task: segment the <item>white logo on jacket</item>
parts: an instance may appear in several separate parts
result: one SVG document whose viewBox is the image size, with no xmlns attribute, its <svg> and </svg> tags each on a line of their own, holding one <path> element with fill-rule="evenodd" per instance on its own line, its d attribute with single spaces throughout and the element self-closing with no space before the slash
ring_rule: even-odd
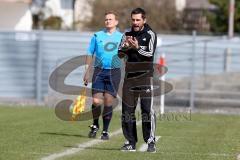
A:
<svg viewBox="0 0 240 160">
<path fill-rule="evenodd" d="M 146 50 L 147 46 L 140 46 L 141 49 Z"/>
<path fill-rule="evenodd" d="M 148 89 L 147 88 L 146 93 L 150 93 L 151 91 L 152 90 Z"/>
</svg>

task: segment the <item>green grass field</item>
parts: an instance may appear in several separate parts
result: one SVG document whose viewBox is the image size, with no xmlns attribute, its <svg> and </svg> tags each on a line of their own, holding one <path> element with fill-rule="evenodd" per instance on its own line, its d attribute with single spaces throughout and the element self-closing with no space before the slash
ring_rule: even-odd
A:
<svg viewBox="0 0 240 160">
<path fill-rule="evenodd" d="M 124 141 L 122 133 L 112 137 L 111 140 L 87 148 L 73 155 L 60 158 L 66 160 L 86 160 L 97 159 L 110 160 L 127 159 L 131 160 L 135 159 L 172 160 L 236 160 L 239 153 L 240 155 L 240 116 L 226 115 L 191 114 L 191 119 L 189 114 L 182 115 L 183 113 L 177 114 L 167 114 L 168 117 L 162 118 L 158 118 L 156 135 L 161 136 L 157 144 L 157 153 L 153 154 L 142 152 L 129 153 L 118 151 Z M 61 152 L 67 149 L 77 147 L 75 145 L 92 140 L 87 138 L 88 130 L 88 126 L 92 121 L 70 122 L 66 122 L 58 119 L 55 115 L 54 110 L 44 107 L 18 107 L 0 106 L 0 160 L 26 160 L 39 159 L 51 154 Z M 111 124 L 110 131 L 112 132 L 120 128 L 120 113 L 115 112 L 113 120 Z M 138 127 L 139 136 L 138 149 L 143 143 L 140 124 Z"/>
</svg>

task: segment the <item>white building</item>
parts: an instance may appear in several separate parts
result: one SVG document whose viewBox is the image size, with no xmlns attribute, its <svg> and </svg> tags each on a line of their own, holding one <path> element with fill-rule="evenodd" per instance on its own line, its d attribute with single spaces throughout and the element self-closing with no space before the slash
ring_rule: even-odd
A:
<svg viewBox="0 0 240 160">
<path fill-rule="evenodd" d="M 77 23 L 77 29 L 80 29 L 81 30 L 83 26 L 83 23 L 81 22 L 86 22 L 90 21 L 93 15 L 92 10 L 92 8 L 91 3 L 95 0 L 76 0 L 75 7 L 75 20 Z"/>
<path fill-rule="evenodd" d="M 50 13 L 48 13 L 50 17 L 51 16 L 58 16 L 62 18 L 63 22 L 63 28 L 72 28 L 73 20 L 73 4 L 74 0 L 49 0 L 45 2 L 45 7 L 48 8 Z"/>
<path fill-rule="evenodd" d="M 86 21 L 86 20 L 91 18 L 92 14 L 92 8 L 89 2 L 94 0 L 49 0 L 45 2 L 45 7 L 49 9 L 50 12 L 49 15 L 62 17 L 63 23 L 63 28 L 71 28 L 73 23 L 73 21 L 77 23 L 78 28 L 81 28 L 82 26 L 81 22 Z M 73 14 L 73 11 L 73 4 L 74 2 L 75 10 Z"/>
<path fill-rule="evenodd" d="M 0 30 L 13 30 L 28 31 L 32 29 L 32 18 L 31 13 L 29 7 L 30 2 L 31 4 L 31 0 L 1 0 L 0 3 L 0 20 L 1 18 L 0 25 Z"/>
<path fill-rule="evenodd" d="M 186 0 L 175 0 L 175 4 L 177 12 L 178 11 L 183 11 L 185 9 L 186 5 Z"/>
</svg>

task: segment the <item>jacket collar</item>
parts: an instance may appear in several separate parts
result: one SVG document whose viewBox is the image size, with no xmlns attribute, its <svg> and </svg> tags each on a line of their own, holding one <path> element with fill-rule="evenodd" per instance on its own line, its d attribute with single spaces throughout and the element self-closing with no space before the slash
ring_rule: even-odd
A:
<svg viewBox="0 0 240 160">
<path fill-rule="evenodd" d="M 149 25 L 145 23 L 144 26 L 144 28 L 140 31 L 135 32 L 133 29 L 134 28 L 131 28 L 131 32 L 135 35 L 139 35 L 145 33 L 150 30 L 151 30 L 150 26 Z"/>
</svg>

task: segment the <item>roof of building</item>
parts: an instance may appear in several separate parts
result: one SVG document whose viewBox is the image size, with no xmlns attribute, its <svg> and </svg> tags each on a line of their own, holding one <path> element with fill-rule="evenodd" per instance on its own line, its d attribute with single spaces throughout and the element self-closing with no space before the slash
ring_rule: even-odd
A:
<svg viewBox="0 0 240 160">
<path fill-rule="evenodd" d="M 31 0 L 1 0 L 1 2 L 10 3 L 31 3 L 33 1 Z"/>
<path fill-rule="evenodd" d="M 189 9 L 216 9 L 216 6 L 212 4 L 210 4 L 208 0 L 186 0 L 186 8 Z"/>
</svg>

